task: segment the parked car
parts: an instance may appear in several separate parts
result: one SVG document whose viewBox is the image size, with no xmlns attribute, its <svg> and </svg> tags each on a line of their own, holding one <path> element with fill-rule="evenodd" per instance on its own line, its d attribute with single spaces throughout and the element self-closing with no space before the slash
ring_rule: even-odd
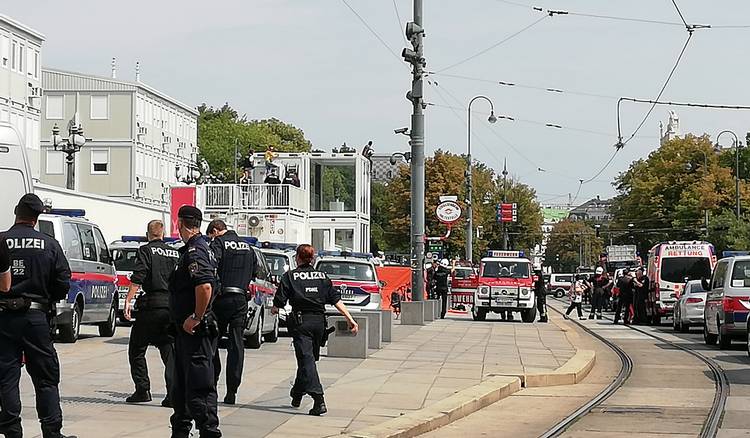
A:
<svg viewBox="0 0 750 438">
<path fill-rule="evenodd" d="M 674 308 L 673 327 L 675 331 L 679 331 L 684 333 L 688 332 L 691 326 L 702 326 L 704 321 L 704 310 L 707 294 L 700 280 L 689 280 L 683 287 L 683 291 L 676 303 Z"/>
<path fill-rule="evenodd" d="M 268 342 L 272 343 L 278 341 L 279 325 L 279 317 L 272 313 L 273 301 L 276 292 L 277 286 L 268 267 L 268 263 L 264 255 L 259 248 L 253 247 L 257 260 L 255 278 L 249 287 L 248 294 L 248 311 L 244 333 L 246 347 L 254 349 L 260 348 L 263 342 Z"/>
<path fill-rule="evenodd" d="M 549 282 L 549 292 L 557 298 L 561 298 L 566 295 L 572 284 L 575 276 L 575 274 L 551 274 Z"/>
<path fill-rule="evenodd" d="M 99 336 L 111 337 L 115 334 L 118 305 L 118 298 L 116 290 L 116 273 L 108 246 L 98 226 L 86 219 L 84 210 L 74 210 L 52 209 L 50 213 L 40 215 L 37 226 L 39 231 L 56 239 L 60 244 L 69 262 L 72 272 L 71 287 L 66 302 L 58 303 L 55 323 L 61 342 L 74 343 L 79 339 L 80 324 L 89 324 L 98 326 Z"/>
<path fill-rule="evenodd" d="M 295 269 L 296 267 L 295 251 L 290 249 L 286 250 L 280 249 L 262 248 L 261 251 L 264 256 L 271 276 L 280 280 L 281 276 L 286 272 Z M 287 317 L 291 312 L 291 306 L 288 302 L 284 309 L 280 309 L 278 315 L 280 327 L 286 327 L 286 321 Z"/>
<path fill-rule="evenodd" d="M 371 310 L 381 309 L 381 291 L 382 285 L 378 279 L 374 264 L 367 256 L 345 251 L 320 251 L 314 268 L 327 274 L 332 281 L 334 287 L 339 288 L 343 302 L 350 311 Z M 339 314 L 332 305 L 326 305 L 326 314 Z"/>
<path fill-rule="evenodd" d="M 718 262 L 712 276 L 710 284 L 702 284 L 708 289 L 704 313 L 704 340 L 707 345 L 712 345 L 718 343 L 721 349 L 729 348 L 733 339 L 746 339 L 748 335 L 748 309 L 750 309 L 750 256 L 725 257 Z"/>
</svg>

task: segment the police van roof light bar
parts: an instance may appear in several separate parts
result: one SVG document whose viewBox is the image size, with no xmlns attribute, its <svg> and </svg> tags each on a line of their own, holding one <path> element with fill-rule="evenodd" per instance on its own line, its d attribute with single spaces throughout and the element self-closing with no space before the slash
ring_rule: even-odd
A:
<svg viewBox="0 0 750 438">
<path fill-rule="evenodd" d="M 49 214 L 72 217 L 85 217 L 85 209 L 59 209 L 55 208 L 49 210 L 48 213 Z"/>
</svg>

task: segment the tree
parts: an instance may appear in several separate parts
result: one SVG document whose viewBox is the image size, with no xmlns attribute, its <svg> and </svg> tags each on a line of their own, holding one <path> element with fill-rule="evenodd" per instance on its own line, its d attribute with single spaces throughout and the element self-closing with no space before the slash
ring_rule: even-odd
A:
<svg viewBox="0 0 750 438">
<path fill-rule="evenodd" d="M 594 228 L 585 222 L 570 219 L 566 219 L 555 224 L 549 236 L 545 253 L 545 264 L 551 266 L 554 272 L 574 272 L 580 266 L 592 266 L 596 262 L 603 249 L 603 241 L 596 236 Z"/>
<path fill-rule="evenodd" d="M 447 231 L 446 226 L 438 221 L 434 213 L 441 195 L 457 195 L 463 210 L 463 218 L 452 227 L 450 236 L 444 243 L 446 255 L 465 257 L 466 237 L 466 226 L 465 177 L 466 157 L 437 149 L 434 156 L 425 159 L 425 177 L 426 181 L 425 212 L 426 232 L 428 236 L 444 236 Z M 494 171 L 483 163 L 475 161 L 473 169 L 473 213 L 474 227 L 483 227 L 484 233 L 479 239 L 474 239 L 474 260 L 478 260 L 488 248 L 501 249 L 502 236 L 501 229 L 496 219 L 496 206 L 502 199 L 502 183 Z M 518 203 L 519 211 L 519 223 L 510 226 L 512 248 L 529 250 L 541 241 L 542 216 L 533 189 L 520 183 L 510 180 L 507 189 L 508 201 Z M 387 204 L 383 218 L 387 218 L 389 229 L 408 249 L 410 230 L 410 174 L 408 166 L 401 166 L 398 175 L 388 184 L 388 195 L 384 198 L 393 201 Z"/>
<path fill-rule="evenodd" d="M 395 200 L 389 184 L 386 184 L 374 182 L 371 187 L 371 251 L 374 252 L 380 251 L 402 253 L 409 253 L 409 232 L 395 231 L 390 224 L 392 218 L 388 206 L 395 202 L 403 202 L 403 200 Z"/>
<path fill-rule="evenodd" d="M 226 103 L 220 108 L 209 107 L 204 104 L 199 107 L 198 134 L 199 155 L 207 161 L 214 175 L 224 174 L 224 181 L 233 181 L 235 172 L 235 145 L 240 154 L 245 155 L 249 148 L 257 152 L 264 152 L 270 145 L 280 152 L 298 152 L 311 150 L 312 145 L 304 136 L 303 131 L 293 126 L 275 119 L 258 120 L 248 121 L 245 115 L 241 116 Z"/>
<path fill-rule="evenodd" d="M 726 250 L 747 250 L 750 246 L 750 224 L 746 221 L 737 219 L 736 214 L 732 211 L 726 210 L 718 216 L 714 218 L 710 224 L 708 231 L 709 241 L 713 243 L 719 255 Z"/>
</svg>

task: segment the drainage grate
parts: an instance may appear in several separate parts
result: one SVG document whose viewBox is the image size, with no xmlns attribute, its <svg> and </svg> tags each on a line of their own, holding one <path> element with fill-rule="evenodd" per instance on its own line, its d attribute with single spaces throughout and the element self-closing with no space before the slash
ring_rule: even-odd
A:
<svg viewBox="0 0 750 438">
<path fill-rule="evenodd" d="M 607 406 L 593 411 L 595 412 L 616 414 L 664 414 L 664 409 L 659 407 L 637 406 Z"/>
</svg>

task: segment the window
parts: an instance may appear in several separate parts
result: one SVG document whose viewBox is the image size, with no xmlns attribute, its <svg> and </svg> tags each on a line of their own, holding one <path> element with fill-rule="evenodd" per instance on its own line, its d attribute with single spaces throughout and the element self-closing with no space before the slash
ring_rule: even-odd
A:
<svg viewBox="0 0 750 438">
<path fill-rule="evenodd" d="M 18 64 L 17 68 L 19 73 L 24 73 L 25 59 L 24 47 L 19 44 L 18 47 Z"/>
<path fill-rule="evenodd" d="M 59 175 L 63 174 L 64 165 L 63 164 L 64 157 L 62 151 L 48 150 L 46 152 L 46 173 L 49 175 Z"/>
<path fill-rule="evenodd" d="M 92 95 L 91 97 L 90 118 L 93 120 L 105 120 L 109 118 L 109 114 L 108 95 Z"/>
<path fill-rule="evenodd" d="M 684 283 L 686 279 L 691 280 L 707 278 L 711 275 L 710 259 L 706 257 L 666 257 L 661 259 L 660 279 L 665 282 L 678 283 Z"/>
<path fill-rule="evenodd" d="M 510 261 L 498 261 L 491 260 L 481 263 L 481 277 L 500 278 L 525 278 L 529 277 L 530 269 L 529 263 Z"/>
<path fill-rule="evenodd" d="M 316 269 L 327 274 L 331 279 L 336 280 L 361 281 L 375 281 L 373 267 L 368 263 L 364 263 L 351 261 L 325 260 L 321 260 L 316 264 Z"/>
<path fill-rule="evenodd" d="M 354 229 L 336 229 L 334 234 L 335 240 L 335 248 L 342 250 L 347 250 L 352 251 L 354 248 Z"/>
<path fill-rule="evenodd" d="M 75 224 L 67 222 L 63 222 L 63 247 L 65 255 L 69 259 L 75 259 L 79 260 L 82 259 L 82 253 L 80 237 Z"/>
<path fill-rule="evenodd" d="M 109 264 L 113 263 L 105 240 L 99 228 L 94 228 L 94 235 L 96 243 L 98 250 L 98 258 L 100 263 Z"/>
<path fill-rule="evenodd" d="M 279 277 L 281 277 L 285 272 L 289 270 L 289 262 L 287 256 L 278 254 L 272 254 L 264 253 L 265 258 L 269 269 L 272 275 Z"/>
<path fill-rule="evenodd" d="M 98 260 L 95 239 L 91 225 L 81 224 L 76 224 L 79 232 L 81 244 L 83 252 L 83 260 L 95 262 L 99 261 Z"/>
<path fill-rule="evenodd" d="M 117 271 L 134 271 L 136 266 L 137 260 L 137 250 L 133 249 L 113 249 L 112 254 L 113 254 L 114 264 Z"/>
<path fill-rule="evenodd" d="M 91 174 L 108 174 L 109 154 L 109 149 L 91 149 Z"/>
<path fill-rule="evenodd" d="M 35 67 L 34 74 L 34 79 L 38 79 L 40 75 L 41 66 L 40 68 L 40 61 L 39 56 L 40 58 L 40 52 L 37 50 L 35 50 L 34 55 L 34 63 Z"/>
<path fill-rule="evenodd" d="M 62 120 L 64 116 L 64 95 L 47 95 L 46 98 L 47 105 L 46 106 L 46 118 L 50 120 Z"/>
<path fill-rule="evenodd" d="M 255 278 L 259 280 L 268 280 L 270 275 L 268 267 L 263 255 L 260 250 L 254 249 L 257 261 L 255 273 Z"/>
<path fill-rule="evenodd" d="M 10 60 L 10 39 L 6 36 L 2 35 L 0 38 L 0 64 L 3 67 L 8 67 Z"/>
<path fill-rule="evenodd" d="M 724 286 L 725 279 L 725 275 L 728 268 L 728 262 L 720 262 L 716 267 L 713 276 L 713 280 L 712 289 L 716 289 L 721 288 Z"/>
<path fill-rule="evenodd" d="M 44 220 L 40 220 L 39 222 L 38 220 L 38 227 L 40 232 L 50 237 L 55 238 L 54 226 L 53 226 L 52 222 Z"/>
<path fill-rule="evenodd" d="M 28 48 L 26 55 L 26 59 L 27 75 L 33 77 L 36 70 L 35 60 L 34 55 L 34 51 L 30 48 Z"/>
<path fill-rule="evenodd" d="M 11 69 L 15 71 L 16 70 L 18 69 L 17 64 L 18 66 L 18 45 L 17 41 L 12 41 L 11 46 Z"/>
</svg>

